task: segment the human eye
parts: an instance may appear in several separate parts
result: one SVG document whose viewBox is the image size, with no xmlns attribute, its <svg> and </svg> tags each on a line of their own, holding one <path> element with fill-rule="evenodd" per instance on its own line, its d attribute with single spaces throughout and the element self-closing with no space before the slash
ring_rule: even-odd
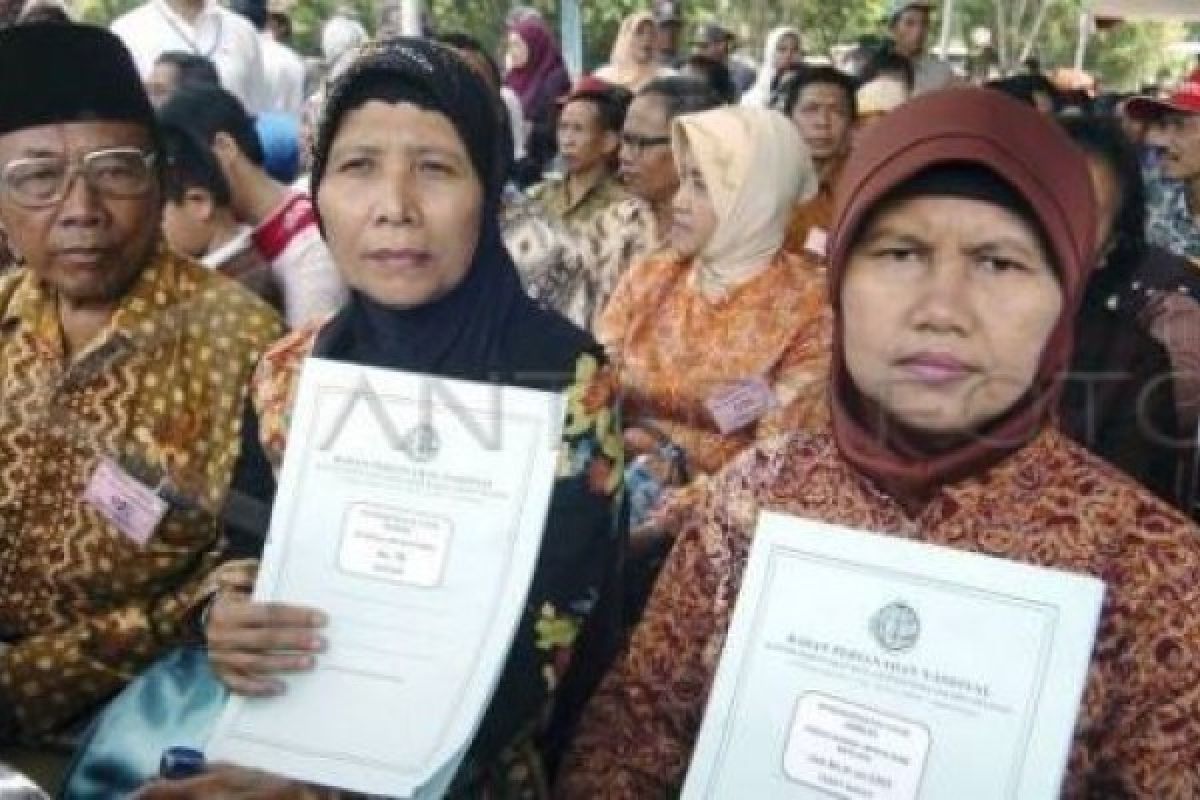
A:
<svg viewBox="0 0 1200 800">
<path fill-rule="evenodd" d="M 1019 260 L 998 255 L 988 255 L 986 254 L 979 257 L 978 262 L 979 266 L 988 272 L 998 274 L 1002 273 L 1025 272 L 1029 271 L 1028 265 Z"/>
<path fill-rule="evenodd" d="M 427 175 L 438 177 L 447 177 L 455 174 L 455 168 L 447 159 L 430 156 L 426 156 L 419 159 L 417 163 L 417 168 L 420 173 Z"/>
<path fill-rule="evenodd" d="M 914 245 L 892 244 L 878 246 L 872 250 L 871 255 L 876 260 L 895 263 L 911 263 L 917 261 L 922 252 Z"/>
<path fill-rule="evenodd" d="M 96 178 L 109 181 L 116 180 L 126 180 L 139 176 L 141 169 L 141 161 L 135 161 L 139 156 L 126 154 L 106 155 L 92 160 L 88 165 L 91 173 Z"/>
<path fill-rule="evenodd" d="M 370 174 L 375 166 L 375 160 L 366 154 L 351 154 L 340 158 L 336 163 L 334 173 L 345 175 L 358 176 Z"/>
<path fill-rule="evenodd" d="M 65 176 L 66 164 L 58 159 L 31 159 L 15 162 L 9 165 L 4 174 L 5 181 L 14 191 L 37 195 L 42 195 L 56 191 Z"/>
</svg>

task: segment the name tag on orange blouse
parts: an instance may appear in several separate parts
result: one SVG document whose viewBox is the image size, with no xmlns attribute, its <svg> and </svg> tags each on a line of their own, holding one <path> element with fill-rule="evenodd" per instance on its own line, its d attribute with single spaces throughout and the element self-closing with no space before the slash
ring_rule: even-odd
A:
<svg viewBox="0 0 1200 800">
<path fill-rule="evenodd" d="M 809 230 L 804 246 L 804 250 L 809 253 L 817 256 L 823 258 L 827 256 L 829 233 L 822 228 L 814 227 Z"/>
<path fill-rule="evenodd" d="M 707 400 L 706 405 L 722 435 L 726 435 L 740 430 L 756 422 L 774 406 L 775 400 L 771 387 L 762 377 L 739 380 L 724 386 L 715 391 Z"/>
<path fill-rule="evenodd" d="M 100 461 L 84 493 L 84 500 L 94 508 L 128 538 L 140 546 L 144 546 L 156 530 L 169 508 L 168 503 L 155 492 L 130 475 L 112 460 L 105 458 Z"/>
</svg>

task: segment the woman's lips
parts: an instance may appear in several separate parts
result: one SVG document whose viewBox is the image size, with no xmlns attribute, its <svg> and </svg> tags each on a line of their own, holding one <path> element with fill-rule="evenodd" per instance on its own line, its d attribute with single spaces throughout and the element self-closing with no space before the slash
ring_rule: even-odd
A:
<svg viewBox="0 0 1200 800">
<path fill-rule="evenodd" d="M 379 268 L 391 270 L 407 270 L 424 268 L 430 262 L 430 254 L 426 251 L 400 248 L 390 249 L 384 249 L 372 250 L 366 254 L 366 259 Z"/>
<path fill-rule="evenodd" d="M 932 386 L 943 386 L 960 381 L 976 371 L 974 367 L 952 355 L 941 353 L 919 353 L 898 359 L 895 363 L 908 377 L 916 382 Z"/>
</svg>

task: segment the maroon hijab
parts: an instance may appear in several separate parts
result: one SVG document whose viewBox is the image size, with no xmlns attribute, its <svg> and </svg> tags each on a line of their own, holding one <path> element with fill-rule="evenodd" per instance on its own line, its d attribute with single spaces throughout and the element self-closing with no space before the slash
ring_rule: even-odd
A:
<svg viewBox="0 0 1200 800">
<path fill-rule="evenodd" d="M 1094 258 L 1095 204 L 1086 160 L 1056 123 L 1023 104 L 996 92 L 978 89 L 953 89 L 920 96 L 890 114 L 868 131 L 853 152 L 840 179 L 831 246 L 830 294 L 836 318 L 831 398 L 834 435 L 843 458 L 911 508 L 920 508 L 940 486 L 980 473 L 1026 444 L 1042 429 L 1057 406 L 1062 377 L 1070 362 L 1075 318 Z M 841 291 L 850 255 L 870 214 L 887 198 L 923 172 L 945 164 L 987 169 L 1008 184 L 1030 209 L 1043 231 L 1063 292 L 1063 309 L 1046 344 L 1030 391 L 1006 414 L 950 449 L 941 449 L 918 433 L 902 432 L 861 394 L 848 373 L 845 359 Z"/>
<path fill-rule="evenodd" d="M 527 18 L 513 25 L 509 30 L 520 36 L 528 50 L 528 59 L 522 67 L 509 70 L 505 78 L 505 85 L 512 89 L 519 97 L 526 119 L 535 119 L 548 104 L 555 102 L 569 84 L 569 78 L 563 58 L 553 34 L 542 20 L 535 18 Z"/>
</svg>

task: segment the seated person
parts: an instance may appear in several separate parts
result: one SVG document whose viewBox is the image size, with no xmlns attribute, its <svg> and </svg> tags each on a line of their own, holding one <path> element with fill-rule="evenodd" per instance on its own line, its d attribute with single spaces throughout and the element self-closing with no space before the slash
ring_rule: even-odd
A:
<svg viewBox="0 0 1200 800">
<path fill-rule="evenodd" d="M 183 636 L 184 626 L 221 551 L 221 511 L 239 458 L 243 408 L 252 369 L 281 330 L 277 314 L 240 286 L 168 250 L 162 242 L 159 126 L 130 56 L 116 36 L 92 26 L 41 25 L 0 30 L 0 74 L 26 77 L 0 82 L 0 222 L 26 266 L 0 278 L 0 506 L 0 744 L 52 745 L 72 737 L 108 698 Z"/>
<path fill-rule="evenodd" d="M 871 131 L 847 164 L 830 254 L 830 279 L 836 323 L 829 427 L 774 439 L 745 454 L 715 479 L 687 519 L 629 648 L 586 709 L 557 787 L 562 800 L 633 800 L 674 796 L 685 777 L 740 588 L 759 512 L 777 512 L 1097 577 L 1107 585 L 1098 631 L 1062 786 L 1063 798 L 1192 798 L 1200 792 L 1200 599 L 1200 536 L 1184 516 L 1055 430 L 1054 413 L 1060 379 L 1070 362 L 1075 315 L 1093 258 L 1095 206 L 1086 164 L 1063 131 L 1035 111 L 994 92 L 955 88 L 921 96 Z M 791 609 L 797 634 L 802 634 L 806 608 Z M 995 796 L 994 785 L 963 796 Z"/>
<path fill-rule="evenodd" d="M 597 324 L 597 336 L 619 368 L 628 445 L 659 484 L 681 484 L 716 471 L 781 420 L 806 428 L 823 418 L 828 345 L 827 308 L 824 277 L 782 250 L 786 226 L 795 203 L 816 193 L 816 177 L 806 147 L 792 124 L 777 111 L 739 106 L 676 117 L 671 126 L 671 144 L 681 183 L 673 201 L 668 247 L 648 257 L 624 274 Z M 739 386 L 749 387 L 743 413 L 729 413 L 729 393 Z M 655 505 L 656 488 L 650 485 L 644 494 L 648 507 Z M 641 501 L 635 502 L 635 522 L 641 522 Z"/>
<path fill-rule="evenodd" d="M 566 98 L 557 123 L 558 149 L 565 171 L 564 175 L 550 178 L 529 190 L 530 197 L 550 215 L 575 230 L 583 228 L 598 214 L 626 196 L 616 177 L 617 154 L 620 143 L 620 134 L 631 97 L 627 90 L 607 84 L 595 78 L 583 78 Z"/>
<path fill-rule="evenodd" d="M 196 259 L 206 266 L 240 282 L 278 310 L 283 306 L 279 288 L 268 264 L 259 255 L 251 240 L 253 229 L 239 223 L 232 209 L 229 189 L 210 151 L 186 131 L 164 124 L 163 139 L 166 156 L 163 232 L 167 243 L 175 252 Z"/>
<path fill-rule="evenodd" d="M 819 264 L 824 262 L 827 241 L 831 230 L 836 185 L 850 148 L 857 115 L 856 85 L 852 76 L 830 67 L 810 67 L 795 74 L 786 84 L 783 110 L 793 122 L 808 147 L 818 174 L 819 184 L 817 196 L 797 206 L 789 225 L 785 247 L 789 252 L 807 255 Z"/>
<path fill-rule="evenodd" d="M 209 147 L 230 190 L 230 205 L 240 223 L 255 228 L 251 238 L 263 259 L 269 262 L 281 290 L 286 321 L 292 329 L 332 315 L 345 300 L 345 288 L 318 229 L 310 198 L 291 190 L 265 172 L 263 146 L 252 121 L 240 102 L 230 93 L 218 87 L 192 87 L 179 90 L 160 111 L 161 120 L 187 132 Z"/>
<path fill-rule="evenodd" d="M 694 78 L 675 76 L 653 80 L 639 91 L 630 106 L 621 136 L 619 176 L 630 198 L 611 206 L 575 235 L 532 211 L 530 201 L 509 203 L 503 215 L 503 234 L 529 293 L 542 305 L 560 312 L 580 326 L 591 330 L 625 272 L 646 256 L 666 246 L 671 216 L 671 202 L 680 184 L 670 147 L 669 129 L 672 120 L 679 115 L 707 110 L 721 104 L 705 84 Z"/>
<path fill-rule="evenodd" d="M 332 320 L 296 331 L 267 354 L 254 382 L 256 433 L 247 446 L 260 445 L 267 461 L 277 469 L 287 448 L 292 398 L 304 360 L 311 354 L 345 362 L 464 379 L 568 390 L 571 398 L 564 455 L 525 612 L 482 725 L 450 791 L 450 797 L 545 797 L 551 747 L 542 738 L 549 724 L 569 724 L 573 705 L 592 688 L 617 643 L 610 605 L 620 540 L 614 521 L 622 455 L 618 429 L 609 424 L 615 387 L 611 375 L 600 367 L 591 338 L 554 313 L 538 309 L 523 292 L 498 230 L 498 205 L 511 158 L 496 94 L 450 49 L 423 39 L 396 38 L 377 42 L 333 84 L 317 142 L 312 187 L 329 245 L 352 290 L 349 302 Z M 309 667 L 322 656 L 311 640 L 321 625 L 312 610 L 255 604 L 247 594 L 255 569 L 232 563 L 224 568 L 225 587 L 212 604 L 206 631 L 212 668 L 232 691 L 277 703 L 282 671 Z M 268 775 L 231 768 L 218 768 L 198 778 L 148 787 L 146 798 L 290 797 L 309 790 Z M 367 253 L 401 247 L 418 235 L 429 252 L 428 269 L 390 269 L 386 258 Z M 261 485 L 239 484 L 248 494 L 269 497 L 273 489 L 268 475 Z"/>
</svg>

